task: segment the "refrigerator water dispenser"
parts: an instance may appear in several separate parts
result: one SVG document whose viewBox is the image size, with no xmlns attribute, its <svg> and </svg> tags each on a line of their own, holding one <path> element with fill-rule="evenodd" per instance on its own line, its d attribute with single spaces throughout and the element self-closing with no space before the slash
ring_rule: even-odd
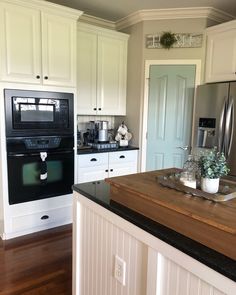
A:
<svg viewBox="0 0 236 295">
<path fill-rule="evenodd" d="M 197 139 L 197 146 L 201 148 L 212 148 L 215 146 L 216 142 L 216 119 L 214 118 L 199 118 L 198 130 Z"/>
</svg>

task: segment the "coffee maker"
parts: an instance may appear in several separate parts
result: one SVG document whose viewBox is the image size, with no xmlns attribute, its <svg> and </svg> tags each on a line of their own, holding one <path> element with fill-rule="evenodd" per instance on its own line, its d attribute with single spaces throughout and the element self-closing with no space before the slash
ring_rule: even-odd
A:
<svg viewBox="0 0 236 295">
<path fill-rule="evenodd" d="M 95 125 L 96 127 L 97 133 L 96 131 L 97 137 L 95 139 L 96 142 L 100 143 L 104 143 L 109 142 L 108 137 L 108 121 L 96 121 Z"/>
<path fill-rule="evenodd" d="M 89 142 L 94 143 L 107 143 L 109 142 L 108 135 L 108 121 L 90 121 L 89 135 Z"/>
</svg>

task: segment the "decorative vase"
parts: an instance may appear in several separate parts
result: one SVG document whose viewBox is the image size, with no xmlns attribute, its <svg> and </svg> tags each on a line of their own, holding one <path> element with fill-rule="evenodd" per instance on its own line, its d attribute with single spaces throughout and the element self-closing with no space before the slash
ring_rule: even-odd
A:
<svg viewBox="0 0 236 295">
<path fill-rule="evenodd" d="M 219 178 L 215 179 L 203 178 L 201 178 L 201 189 L 205 192 L 213 194 L 218 192 L 219 186 Z"/>
</svg>

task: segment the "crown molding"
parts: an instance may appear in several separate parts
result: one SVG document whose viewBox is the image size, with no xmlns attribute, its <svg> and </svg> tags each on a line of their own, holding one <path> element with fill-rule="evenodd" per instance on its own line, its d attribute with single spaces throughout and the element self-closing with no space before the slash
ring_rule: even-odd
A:
<svg viewBox="0 0 236 295">
<path fill-rule="evenodd" d="M 119 32 L 113 29 L 113 30 L 99 26 L 83 22 L 81 22 L 80 19 L 77 23 L 78 32 L 79 31 L 89 33 L 87 32 L 98 34 L 102 34 L 103 36 L 107 36 L 112 37 L 116 36 L 116 39 L 124 40 L 128 40 L 129 39 L 129 35 L 125 33 L 121 32 Z"/>
<path fill-rule="evenodd" d="M 97 26 L 109 29 L 116 30 L 116 23 L 112 21 L 107 20 L 100 18 L 92 16 L 87 14 L 84 14 L 80 17 L 79 22 L 87 23 L 88 24 Z"/>
<path fill-rule="evenodd" d="M 81 16 L 83 13 L 83 11 L 82 11 L 64 6 L 52 3 L 45 0 L 0 0 L 0 2 L 4 3 L 15 4 L 24 7 L 36 8 L 44 10 L 48 12 L 52 12 L 56 14 L 68 17 L 76 20 L 81 17 Z"/>
<path fill-rule="evenodd" d="M 230 30 L 231 29 L 235 29 L 236 27 L 236 18 L 235 20 L 231 20 L 230 22 L 223 23 L 210 27 L 206 28 L 207 32 L 211 32 L 212 33 L 217 32 L 215 33 L 223 32 L 228 29 Z"/>
<path fill-rule="evenodd" d="M 129 15 L 121 19 L 116 22 L 116 30 L 120 30 L 133 25 L 137 23 L 142 21 L 155 20 L 180 19 L 186 19 L 203 18 L 212 20 L 218 23 L 229 21 L 235 18 L 234 16 L 220 10 L 210 7 L 195 7 L 191 8 L 178 8 L 164 9 L 160 9 L 140 10 Z"/>
</svg>

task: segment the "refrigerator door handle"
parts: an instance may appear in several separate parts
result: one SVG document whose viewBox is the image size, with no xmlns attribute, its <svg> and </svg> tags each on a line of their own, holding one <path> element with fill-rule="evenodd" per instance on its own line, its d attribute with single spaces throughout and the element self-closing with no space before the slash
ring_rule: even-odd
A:
<svg viewBox="0 0 236 295">
<path fill-rule="evenodd" d="M 220 117 L 219 130 L 218 147 L 219 152 L 223 152 L 225 147 L 224 146 L 225 136 L 224 131 L 226 130 L 223 130 L 223 126 L 225 122 L 225 119 L 227 107 L 227 99 L 225 96 L 225 98 L 222 109 Z"/>
<path fill-rule="evenodd" d="M 231 99 L 230 101 L 227 112 L 226 117 L 226 126 L 225 131 L 226 129 L 225 137 L 226 143 L 225 141 L 226 149 L 226 153 L 225 155 L 227 159 L 229 155 L 231 150 L 233 138 L 234 128 L 234 101 L 232 97 L 229 98 Z"/>
</svg>

